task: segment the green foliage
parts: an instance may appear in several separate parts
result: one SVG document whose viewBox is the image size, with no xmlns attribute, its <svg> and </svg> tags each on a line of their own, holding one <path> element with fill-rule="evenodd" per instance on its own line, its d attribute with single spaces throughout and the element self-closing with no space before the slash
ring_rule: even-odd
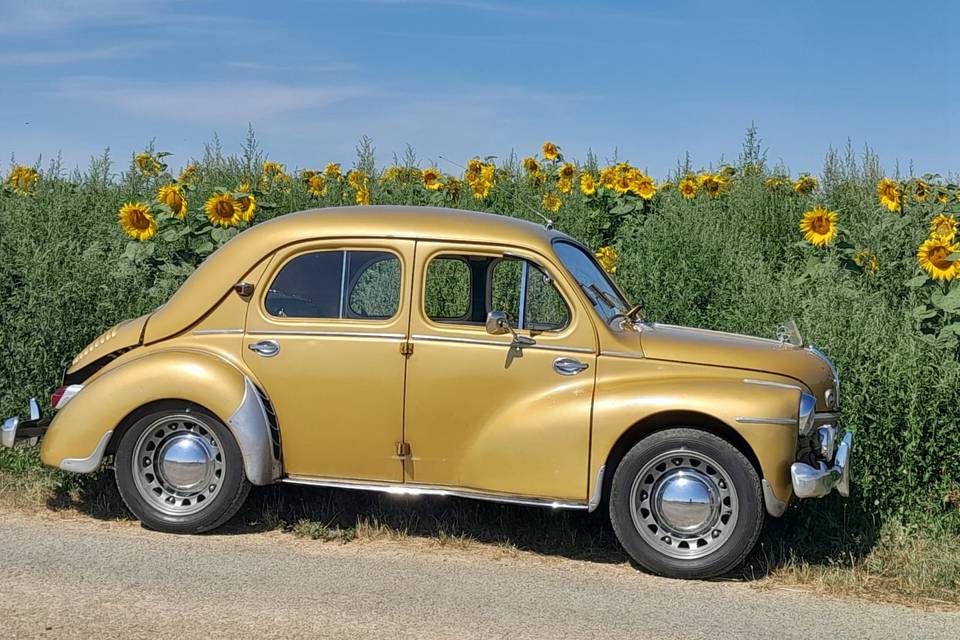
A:
<svg viewBox="0 0 960 640">
<path fill-rule="evenodd" d="M 956 187 L 948 185 L 951 203 L 907 201 L 902 214 L 892 214 L 877 203 L 876 184 L 883 174 L 874 155 L 828 153 L 820 185 L 808 194 L 797 193 L 789 185 L 771 186 L 767 180 L 786 171 L 769 166 L 755 130 L 750 130 L 737 165 L 721 172 L 730 179 L 715 199 L 702 191 L 687 200 L 673 187 L 647 199 L 602 188 L 588 197 L 575 187 L 552 218 L 556 226 L 595 249 L 612 244 L 620 254 L 616 279 L 651 320 L 768 336 L 786 319 L 795 317 L 805 338 L 833 357 L 841 373 L 844 426 L 856 430 L 854 513 L 894 517 L 909 528 L 930 525 L 960 532 L 960 361 L 956 352 L 960 325 L 960 287 L 929 281 L 917 267 L 916 252 L 933 214 L 956 212 Z M 157 176 L 132 163 L 121 175 L 113 175 L 108 154 L 94 160 L 86 173 L 69 176 L 53 165 L 24 196 L 5 188 L 0 194 L 0 416 L 23 412 L 26 397 L 48 398 L 71 358 L 99 333 L 120 320 L 146 313 L 163 303 L 204 257 L 238 231 L 210 226 L 202 207 L 213 193 L 239 193 L 244 182 L 258 202 L 253 224 L 295 210 L 354 203 L 358 192 L 345 177 L 326 177 L 322 195 L 312 194 L 302 174 L 264 173 L 264 157 L 251 133 L 240 156 L 225 156 L 215 139 L 184 186 L 190 211 L 184 223 L 163 210 L 157 236 L 144 244 L 127 238 L 117 223 L 118 210 L 124 202 L 155 202 L 158 188 L 177 182 L 157 152 Z M 444 188 L 430 189 L 420 182 L 412 150 L 385 172 L 377 169 L 372 141 L 363 139 L 354 168 L 365 173 L 372 203 L 429 205 L 491 211 L 542 223 L 542 195 L 557 192 L 557 163 L 542 162 L 547 175 L 541 183 L 527 174 L 516 158 L 489 159 L 498 165 L 489 197 L 477 199 L 467 181 L 443 176 Z M 803 213 L 818 204 L 839 213 L 840 236 L 831 246 L 816 249 L 805 243 L 797 226 Z M 0 451 L 0 467 L 12 469 L 37 463 L 21 452 Z M 436 313 L 457 315 L 457 301 L 438 298 Z M 465 275 L 448 264 L 442 279 L 454 285 Z M 597 162 L 591 157 L 576 170 L 598 176 Z M 688 159 L 672 177 L 674 182 L 693 171 Z M 876 271 L 861 256 L 864 249 L 876 257 Z M 828 501 L 803 506 L 816 514 Z M 940 185 L 939 177 L 927 176 L 929 184 Z"/>
</svg>

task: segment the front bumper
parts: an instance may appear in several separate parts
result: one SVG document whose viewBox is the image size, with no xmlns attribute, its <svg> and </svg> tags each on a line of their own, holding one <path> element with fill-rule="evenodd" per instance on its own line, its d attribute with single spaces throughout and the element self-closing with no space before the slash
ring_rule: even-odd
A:
<svg viewBox="0 0 960 640">
<path fill-rule="evenodd" d="M 835 489 L 841 495 L 845 497 L 849 496 L 850 488 L 850 457 L 852 453 L 853 441 L 853 433 L 847 432 L 842 438 L 834 456 L 832 465 L 822 461 L 815 467 L 803 462 L 796 462 L 791 465 L 791 477 L 794 493 L 799 498 L 816 498 L 825 496 Z"/>
<path fill-rule="evenodd" d="M 0 428 L 0 445 L 7 447 L 13 447 L 20 440 L 26 440 L 28 444 L 35 445 L 48 429 L 51 419 L 42 417 L 38 403 L 32 398 L 29 402 L 29 419 L 21 421 L 17 415 L 5 420 Z"/>
</svg>

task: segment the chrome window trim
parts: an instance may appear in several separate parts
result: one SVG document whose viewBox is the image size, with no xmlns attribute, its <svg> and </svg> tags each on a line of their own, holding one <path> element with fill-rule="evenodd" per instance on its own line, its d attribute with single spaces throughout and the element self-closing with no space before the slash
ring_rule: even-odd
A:
<svg viewBox="0 0 960 640">
<path fill-rule="evenodd" d="M 749 384 L 765 386 L 769 386 L 802 391 L 805 389 L 799 385 L 756 379 L 746 378 L 742 380 L 744 384 Z"/>
<path fill-rule="evenodd" d="M 367 338 L 382 339 L 394 339 L 401 340 L 405 339 L 405 334 L 399 333 L 355 332 L 344 332 L 309 330 L 295 330 L 277 329 L 275 330 L 260 330 L 247 332 L 247 335 L 253 336 L 276 335 L 306 336 L 319 337 Z"/>
<path fill-rule="evenodd" d="M 283 479 L 282 483 L 332 488 L 375 491 L 396 495 L 417 496 L 448 496 L 528 506 L 550 507 L 556 509 L 566 509 L 586 510 L 590 507 L 587 502 L 551 499 L 509 494 L 503 494 L 464 489 L 453 488 L 436 485 L 392 483 L 380 483 L 321 478 L 313 478 L 297 476 L 289 476 Z"/>
<path fill-rule="evenodd" d="M 736 422 L 746 424 L 766 424 L 789 425 L 797 425 L 798 421 L 796 418 L 786 418 L 764 417 L 743 416 L 736 418 Z"/>
<path fill-rule="evenodd" d="M 232 328 L 230 329 L 207 329 L 195 330 L 191 333 L 194 335 L 223 335 L 242 334 L 244 329 L 238 328 Z"/>
<path fill-rule="evenodd" d="M 418 334 L 413 334 L 410 339 L 434 342 L 486 345 L 499 346 L 508 348 L 512 346 L 512 341 L 505 341 L 488 339 L 441 336 Z M 522 349 L 536 349 L 565 352 L 588 353 L 594 353 L 594 349 L 578 347 L 569 347 L 554 345 L 533 344 L 535 345 L 524 345 Z"/>
<path fill-rule="evenodd" d="M 610 351 L 601 351 L 599 355 L 604 356 L 621 357 L 639 359 L 644 359 L 645 357 L 642 353 L 632 352 Z"/>
<path fill-rule="evenodd" d="M 522 265 L 521 278 L 518 305 L 518 329 L 525 329 L 526 298 L 528 282 L 529 268 L 529 263 L 525 260 L 521 263 Z"/>
</svg>

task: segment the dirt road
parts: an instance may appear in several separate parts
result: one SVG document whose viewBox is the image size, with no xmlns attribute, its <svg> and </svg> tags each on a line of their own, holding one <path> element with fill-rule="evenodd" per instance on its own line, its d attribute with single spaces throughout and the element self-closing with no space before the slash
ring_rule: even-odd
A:
<svg viewBox="0 0 960 640">
<path fill-rule="evenodd" d="M 781 590 L 760 591 L 738 583 L 672 581 L 644 575 L 627 567 L 518 554 L 424 546 L 413 541 L 336 543 L 303 540 L 281 533 L 181 537 L 148 532 L 134 523 L 0 512 L 0 633 L 4 638 L 272 638 L 678 638 L 811 638 L 820 636 L 859 638 L 958 638 L 960 614 L 923 612 L 900 607 L 830 599 Z"/>
</svg>

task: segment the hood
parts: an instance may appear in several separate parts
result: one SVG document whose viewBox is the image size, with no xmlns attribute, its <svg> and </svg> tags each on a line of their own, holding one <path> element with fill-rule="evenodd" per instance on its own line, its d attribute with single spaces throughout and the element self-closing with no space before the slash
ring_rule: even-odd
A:
<svg viewBox="0 0 960 640">
<path fill-rule="evenodd" d="M 67 371 L 68 375 L 73 374 L 105 357 L 118 351 L 122 351 L 141 344 L 145 326 L 151 314 L 147 314 L 137 318 L 124 321 L 107 330 L 90 344 L 74 358 L 70 367 Z"/>
<path fill-rule="evenodd" d="M 814 349 L 799 347 L 773 340 L 736 334 L 658 324 L 644 325 L 641 335 L 642 348 L 646 358 L 741 369 L 789 377 L 803 384 L 816 396 L 818 410 L 826 410 L 825 391 L 834 387 L 834 373 L 831 363 Z"/>
</svg>

